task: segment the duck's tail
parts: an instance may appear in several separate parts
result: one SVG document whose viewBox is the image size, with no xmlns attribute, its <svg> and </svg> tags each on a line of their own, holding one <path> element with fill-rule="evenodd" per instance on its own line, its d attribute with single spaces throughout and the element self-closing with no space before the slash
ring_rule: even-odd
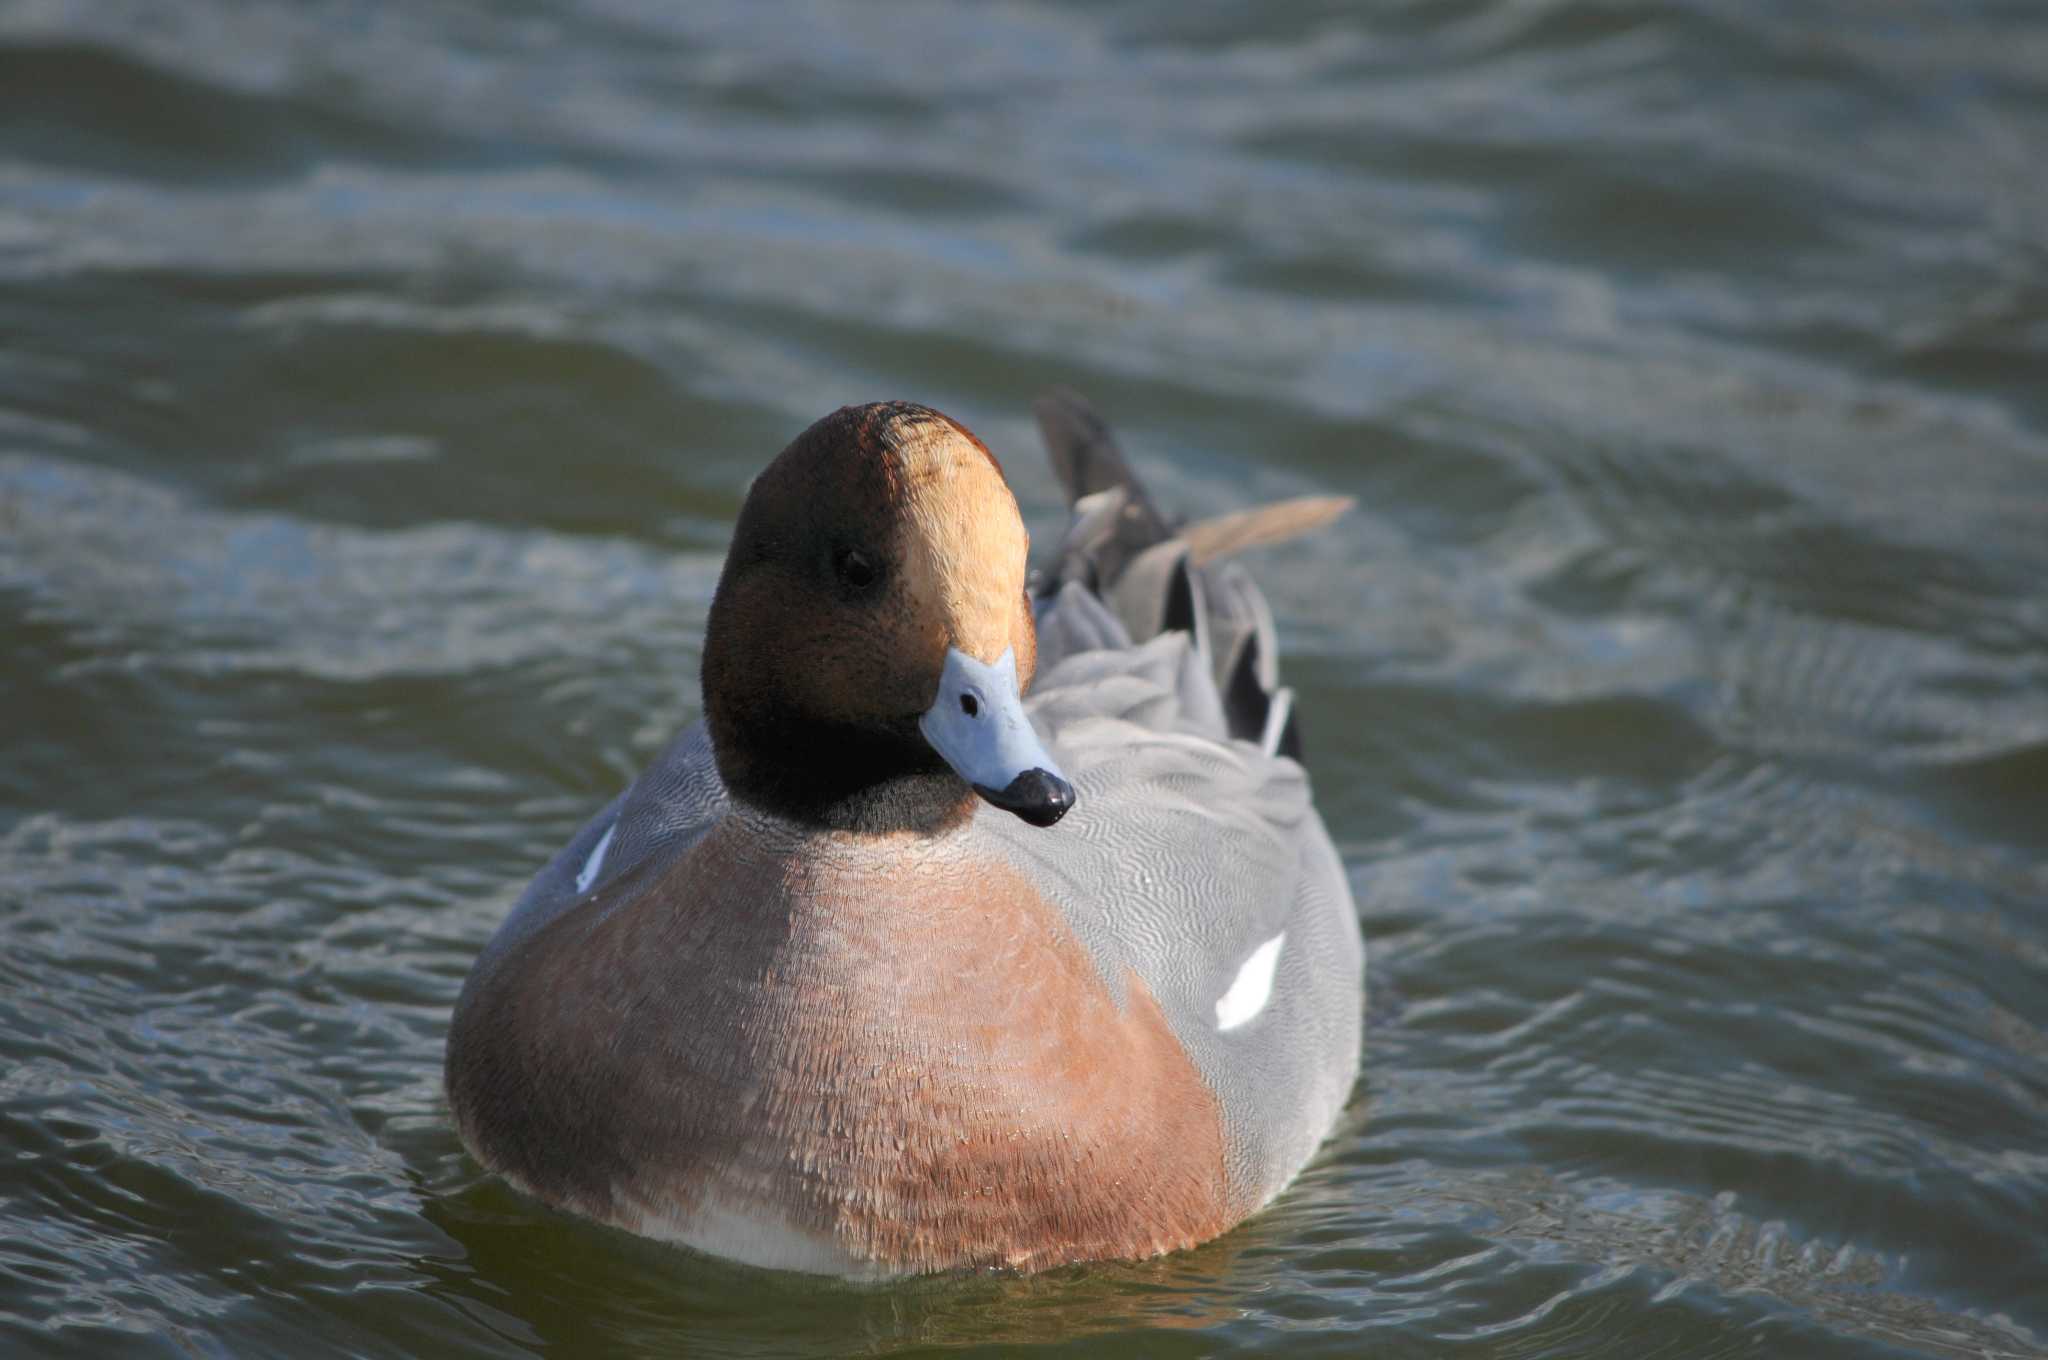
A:
<svg viewBox="0 0 2048 1360">
<path fill-rule="evenodd" d="M 1106 423 L 1084 397 L 1062 388 L 1039 399 L 1034 410 L 1052 462 L 1075 513 L 1054 568 L 1039 581 L 1039 595 L 1050 600 L 1071 583 L 1097 595 L 1135 644 L 1174 628 L 1187 631 L 1213 677 L 1230 735 L 1258 743 L 1265 751 L 1301 758 L 1291 691 L 1279 683 L 1277 642 L 1270 607 L 1247 570 L 1226 558 L 1247 548 L 1284 541 L 1328 524 L 1353 507 L 1350 497 L 1310 497 L 1283 501 L 1186 524 L 1175 522 L 1157 506 L 1124 459 Z M 1045 638 L 1061 654 L 1111 644 L 1109 639 Z"/>
</svg>

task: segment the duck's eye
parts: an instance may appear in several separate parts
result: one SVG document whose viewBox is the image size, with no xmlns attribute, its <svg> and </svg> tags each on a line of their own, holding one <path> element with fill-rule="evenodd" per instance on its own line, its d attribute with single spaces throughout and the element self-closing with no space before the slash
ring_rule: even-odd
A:
<svg viewBox="0 0 2048 1360">
<path fill-rule="evenodd" d="M 878 575 L 874 562 L 866 553 L 854 548 L 842 548 L 835 553 L 833 560 L 834 571 L 842 583 L 852 591 L 864 591 L 873 585 Z"/>
</svg>

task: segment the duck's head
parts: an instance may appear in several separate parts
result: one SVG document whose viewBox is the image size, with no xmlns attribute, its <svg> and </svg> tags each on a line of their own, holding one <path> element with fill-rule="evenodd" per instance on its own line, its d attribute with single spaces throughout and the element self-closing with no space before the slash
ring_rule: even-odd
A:
<svg viewBox="0 0 2048 1360">
<path fill-rule="evenodd" d="M 920 405 L 898 402 L 841 408 L 800 434 L 755 481 L 741 512 L 709 618 L 703 661 L 703 703 L 721 775 L 735 798 L 807 825 L 862 831 L 937 831 L 971 816 L 976 795 L 1036 825 L 1051 826 L 1073 805 L 1074 792 L 1031 728 L 1021 704 L 1036 664 L 1036 636 L 1026 586 L 1028 535 L 999 465 L 980 440 L 950 418 Z"/>
</svg>

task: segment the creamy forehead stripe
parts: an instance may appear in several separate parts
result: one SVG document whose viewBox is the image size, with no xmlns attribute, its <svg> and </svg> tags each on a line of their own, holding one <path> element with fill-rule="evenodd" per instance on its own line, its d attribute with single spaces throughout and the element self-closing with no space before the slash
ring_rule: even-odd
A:
<svg viewBox="0 0 2048 1360">
<path fill-rule="evenodd" d="M 1231 985 L 1215 1004 L 1218 1031 L 1229 1031 L 1248 1022 L 1264 1009 L 1271 997 L 1277 962 L 1287 937 L 1282 932 L 1258 946 L 1240 968 Z"/>
<path fill-rule="evenodd" d="M 908 529 L 904 546 L 905 587 L 919 607 L 948 629 L 954 646 L 978 660 L 992 664 L 1011 643 L 1011 633 L 1026 575 L 1028 537 L 1010 491 L 987 454 L 943 421 L 899 425 L 895 433 L 899 468 L 907 490 Z"/>
</svg>

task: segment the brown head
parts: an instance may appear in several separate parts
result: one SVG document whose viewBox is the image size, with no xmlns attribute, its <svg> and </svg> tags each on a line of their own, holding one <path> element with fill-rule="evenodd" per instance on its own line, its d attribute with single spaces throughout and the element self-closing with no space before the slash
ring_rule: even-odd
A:
<svg viewBox="0 0 2048 1360">
<path fill-rule="evenodd" d="M 998 464 L 981 441 L 951 419 L 922 406 L 898 402 L 841 408 L 801 433 L 756 480 L 743 507 L 710 615 L 703 662 L 703 701 L 720 773 L 736 798 L 808 825 L 866 831 L 943 829 L 971 815 L 975 793 L 1042 826 L 1057 820 L 1074 796 L 1024 719 L 1019 699 L 1036 666 L 1036 639 L 1026 587 L 1028 536 Z"/>
</svg>

